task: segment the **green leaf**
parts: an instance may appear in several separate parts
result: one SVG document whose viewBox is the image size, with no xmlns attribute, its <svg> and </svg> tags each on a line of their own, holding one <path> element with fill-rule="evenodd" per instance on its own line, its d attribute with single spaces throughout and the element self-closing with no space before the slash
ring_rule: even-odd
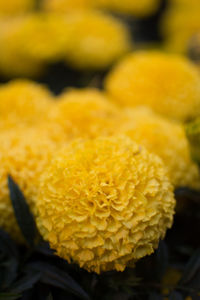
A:
<svg viewBox="0 0 200 300">
<path fill-rule="evenodd" d="M 11 283 L 16 279 L 19 262 L 19 255 L 17 247 L 13 240 L 10 237 L 7 233 L 0 229 L 0 252 L 1 256 L 0 263 L 0 289 L 3 290 L 10 286 Z"/>
<path fill-rule="evenodd" d="M 190 259 L 187 265 L 186 266 L 181 279 L 180 280 L 179 285 L 185 285 L 189 283 L 196 275 L 200 270 L 200 249 L 196 250 L 192 257 Z"/>
<path fill-rule="evenodd" d="M 19 256 L 19 255 L 17 247 L 15 243 L 7 233 L 1 229 L 0 230 L 0 250 L 6 252 L 6 254 L 16 258 L 17 260 Z"/>
<path fill-rule="evenodd" d="M 41 272 L 28 272 L 30 273 L 26 273 L 25 276 L 24 276 L 14 283 L 10 289 L 13 293 L 21 293 L 32 288 L 40 279 L 41 277 Z"/>
<path fill-rule="evenodd" d="M 15 300 L 20 298 L 22 296 L 20 294 L 6 293 L 0 293 L 0 300 Z"/>
<path fill-rule="evenodd" d="M 42 273 L 41 282 L 45 283 L 64 290 L 68 291 L 82 299 L 86 299 L 89 300 L 90 298 L 89 296 L 75 280 L 65 272 L 54 265 L 43 262 L 38 261 L 29 265 L 29 268 L 31 268 L 34 270 L 39 271 Z"/>
<path fill-rule="evenodd" d="M 168 250 L 166 245 L 164 241 L 160 241 L 158 250 L 157 250 L 155 255 L 156 259 L 156 264 L 155 269 L 158 280 L 162 278 L 167 269 L 169 263 Z"/>
<path fill-rule="evenodd" d="M 11 176 L 8 176 L 8 186 L 12 203 L 17 221 L 23 235 L 30 247 L 33 247 L 37 231 L 36 225 L 32 214 L 27 203 L 26 202 L 25 198 L 22 192 L 18 186 L 14 181 Z"/>
</svg>

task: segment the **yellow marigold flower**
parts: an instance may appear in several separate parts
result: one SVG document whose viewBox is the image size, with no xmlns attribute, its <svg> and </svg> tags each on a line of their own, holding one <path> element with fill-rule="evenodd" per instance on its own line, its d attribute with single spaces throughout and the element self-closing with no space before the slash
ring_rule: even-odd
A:
<svg viewBox="0 0 200 300">
<path fill-rule="evenodd" d="M 60 126 L 64 131 L 67 139 L 70 139 L 78 137 L 93 138 L 99 135 L 106 135 L 110 134 L 113 130 L 113 126 L 118 118 L 118 110 L 108 99 L 104 94 L 99 91 L 95 89 L 86 88 L 88 89 L 75 89 L 62 94 L 59 98 L 59 101 L 55 104 L 58 106 L 53 108 L 51 119 L 47 122 L 53 123 L 57 126 Z"/>
<path fill-rule="evenodd" d="M 22 52 L 23 44 L 25 41 L 21 44 L 21 40 L 19 28 L 23 22 L 24 18 L 20 17 L 18 18 L 10 18 L 6 20 L 4 19 L 0 21 L 0 47 L 1 51 L 0 60 L 0 73 L 4 76 L 9 78 L 16 77 L 29 77 L 34 78 L 39 76 L 43 72 L 44 66 L 38 61 L 36 61 L 30 57 L 28 57 Z"/>
<path fill-rule="evenodd" d="M 172 5 L 177 8 L 180 7 L 189 7 L 187 8 L 191 7 L 189 8 L 197 7 L 195 8 L 200 7 L 200 4 L 199 0 L 189 0 L 191 1 L 185 0 L 169 0 L 169 4 Z"/>
<path fill-rule="evenodd" d="M 33 9 L 35 4 L 34 1 L 35 0 L 11 0 L 7 1 L 3 0 L 0 0 L 0 15 L 15 15 L 19 14 L 24 13 Z"/>
<path fill-rule="evenodd" d="M 111 72 L 106 79 L 105 86 L 108 92 L 113 99 L 121 105 L 126 106 L 132 106 L 145 105 L 150 107 L 157 112 L 171 118 L 179 120 L 186 120 L 192 117 L 199 115 L 200 111 L 200 75 L 197 68 L 188 59 L 181 56 L 170 54 L 166 54 L 158 51 L 146 52 L 145 51 L 131 54 L 121 61 Z"/>
<path fill-rule="evenodd" d="M 178 6 L 173 6 L 168 9 L 164 15 L 161 25 L 163 35 L 165 39 L 165 48 L 169 51 L 180 53 L 187 53 L 189 42 L 193 35 L 200 31 L 200 2 L 198 6 L 194 5 L 190 5 L 190 1 L 188 1 L 188 5 Z"/>
<path fill-rule="evenodd" d="M 164 237 L 167 228 L 171 227 L 174 211 L 175 201 L 173 195 L 172 188 L 160 159 L 136 144 L 128 138 L 123 136 L 109 138 L 103 137 L 85 141 L 77 140 L 68 145 L 53 161 L 42 177 L 37 203 L 37 221 L 38 227 L 45 240 L 49 241 L 52 248 L 56 250 L 57 254 L 70 262 L 72 261 L 89 271 L 99 272 L 115 269 L 122 272 L 127 265 L 131 265 L 139 259 L 152 253 L 157 246 L 159 239 Z"/>
<path fill-rule="evenodd" d="M 95 0 L 44 0 L 42 4 L 42 8 L 47 11 L 50 11 L 58 13 L 68 13 L 74 10 L 81 10 L 90 8 L 94 5 L 92 5 Z"/>
<path fill-rule="evenodd" d="M 7 76 L 13 76 L 11 75 L 20 76 L 18 75 L 31 77 L 38 76 L 42 72 L 45 64 L 48 63 L 57 61 L 63 59 L 67 50 L 66 50 L 69 38 L 68 27 L 64 17 L 53 14 L 43 13 L 36 13 L 12 20 L 2 21 L 3 30 L 1 28 L 0 43 L 1 52 L 0 61 L 0 71 Z"/>
<path fill-rule="evenodd" d="M 141 17 L 152 14 L 153 13 L 158 9 L 160 2 L 160 0 L 139 0 L 141 1 L 133 0 L 92 0 L 95 2 L 102 8 L 111 10 L 115 12 L 121 13 L 130 14 Z"/>
<path fill-rule="evenodd" d="M 97 69 L 102 69 L 107 67 L 118 59 L 130 50 L 131 44 L 130 40 L 131 40 L 129 32 L 125 25 L 124 25 L 118 20 L 111 16 L 99 12 L 91 11 L 83 11 L 81 12 L 71 13 L 67 18 L 68 22 L 68 26 L 71 30 L 71 35 L 70 42 L 68 46 L 68 50 L 66 53 L 66 59 L 67 63 L 78 68 Z"/>
<path fill-rule="evenodd" d="M 7 177 L 9 173 L 12 176 L 23 192 L 33 211 L 34 211 L 34 203 L 38 189 L 39 177 L 50 161 L 56 147 L 46 136 L 41 134 L 39 130 L 29 129 L 19 129 L 14 128 L 13 130 L 5 130 L 0 133 L 0 176 L 1 180 L 0 181 L 0 226 L 9 233 L 12 237 L 18 241 L 23 241 L 22 236 L 18 227 L 14 214 L 9 195 L 7 184 Z"/>
<path fill-rule="evenodd" d="M 69 38 L 68 37 L 67 28 L 65 20 L 62 16 L 58 15 L 51 14 L 45 13 L 39 13 L 37 14 L 32 14 L 25 18 L 19 29 L 19 33 L 23 47 L 21 50 L 24 55 L 36 60 L 47 61 L 47 62 L 61 59 L 65 53 Z"/>
<path fill-rule="evenodd" d="M 13 127 L 23 125 L 32 125 L 45 118 L 45 116 L 53 103 L 51 93 L 43 86 L 33 82 L 26 80 L 14 80 L 6 84 L 0 85 L 0 128 L 4 128 L 6 122 L 6 126 Z"/>
<path fill-rule="evenodd" d="M 155 114 L 150 110 L 143 108 L 137 108 L 133 109 L 128 109 L 124 112 L 123 119 L 116 131 L 125 134 L 138 143 L 146 147 L 148 151 L 157 154 L 163 161 L 167 169 L 171 181 L 176 187 L 187 186 L 194 188 L 200 188 L 200 173 L 198 167 L 191 159 L 189 143 L 186 137 L 184 127 L 180 124 L 169 120 L 161 116 Z"/>
</svg>

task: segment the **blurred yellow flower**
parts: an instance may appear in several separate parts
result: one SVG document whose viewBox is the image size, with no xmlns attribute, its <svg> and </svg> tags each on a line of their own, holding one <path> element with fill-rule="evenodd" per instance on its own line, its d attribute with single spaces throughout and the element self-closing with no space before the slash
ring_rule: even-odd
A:
<svg viewBox="0 0 200 300">
<path fill-rule="evenodd" d="M 174 52 L 187 54 L 187 52 L 191 38 L 198 32 L 200 31 L 200 1 L 198 6 L 196 5 L 192 5 L 189 0 L 187 5 L 174 6 L 170 7 L 165 13 L 162 20 L 161 26 L 163 35 L 165 39 L 165 46 L 166 50 Z"/>
<path fill-rule="evenodd" d="M 146 105 L 150 107 L 155 111 L 170 118 L 184 121 L 200 114 L 200 75 L 197 67 L 190 62 L 187 58 L 173 54 L 167 54 L 156 51 L 141 51 L 129 55 L 120 62 L 108 75 L 105 82 L 105 86 L 109 95 L 119 104 L 125 106 L 133 106 Z"/>
<path fill-rule="evenodd" d="M 114 104 L 112 104 L 104 94 L 96 89 L 88 88 L 79 90 L 74 89 L 65 92 L 59 97 L 55 107 L 53 108 L 51 118 L 48 122 L 49 123 L 55 124 L 55 126 L 60 126 L 64 131 L 67 139 L 70 139 L 78 137 L 85 138 L 92 138 L 96 137 L 100 135 L 109 135 L 113 130 L 114 125 L 118 119 L 119 112 L 118 111 Z"/>
<path fill-rule="evenodd" d="M 32 77 L 37 76 L 43 71 L 45 64 L 60 61 L 66 55 L 69 38 L 68 27 L 64 17 L 58 15 L 45 13 L 33 13 L 13 20 L 9 19 L 3 20 L 1 22 L 2 27 L 0 31 L 0 46 L 1 50 L 0 63 L 0 72 L 8 76 L 25 76 Z"/>
<path fill-rule="evenodd" d="M 67 63 L 81 69 L 103 69 L 107 67 L 129 51 L 131 47 L 131 38 L 127 27 L 114 17 L 99 12 L 91 11 L 84 11 L 80 12 L 72 13 L 66 17 L 71 33 L 70 40 L 66 54 L 66 59 Z"/>
<path fill-rule="evenodd" d="M 91 8 L 94 5 L 92 5 L 95 0 L 44 0 L 42 4 L 42 8 L 47 11 L 50 11 L 58 13 L 68 13 L 74 10 L 79 10 Z"/>
<path fill-rule="evenodd" d="M 35 60 L 29 57 L 23 53 L 23 44 L 25 41 L 21 44 L 21 40 L 19 28 L 21 27 L 24 21 L 24 17 L 19 17 L 15 18 L 1 19 L 0 22 L 0 47 L 1 51 L 0 60 L 0 73 L 4 76 L 9 78 L 16 77 L 29 77 L 34 78 L 39 76 L 43 71 L 44 67 L 41 62 Z"/>
<path fill-rule="evenodd" d="M 111 10 L 115 12 L 129 14 L 141 17 L 152 14 L 153 13 L 157 10 L 161 1 L 159 0 L 122 0 L 93 0 L 96 4 L 98 6 L 101 8 L 107 9 Z"/>
<path fill-rule="evenodd" d="M 56 250 L 57 254 L 70 262 L 72 261 L 89 271 L 99 272 L 115 269 L 122 272 L 127 265 L 133 265 L 135 261 L 152 253 L 157 246 L 159 239 L 164 237 L 167 228 L 171 227 L 174 211 L 175 202 L 172 189 L 161 161 L 158 157 L 148 153 L 144 148 L 139 146 L 126 137 L 105 138 L 101 137 L 94 140 L 83 141 L 77 140 L 70 144 L 57 155 L 42 177 L 37 202 L 37 221 L 38 227 L 45 240 L 49 241 L 52 248 Z"/>
<path fill-rule="evenodd" d="M 15 15 L 25 13 L 28 11 L 32 10 L 34 8 L 35 2 L 34 0 L 10 0 L 6 1 L 4 0 L 0 0 L 0 16 L 11 15 Z"/>
<path fill-rule="evenodd" d="M 40 120 L 46 119 L 44 118 L 53 103 L 51 94 L 48 89 L 41 85 L 27 80 L 14 80 L 8 83 L 0 85 L 0 128 L 2 129 L 10 127 L 29 125 L 34 125 Z"/>
<path fill-rule="evenodd" d="M 174 185 L 177 187 L 186 186 L 193 188 L 200 188 L 200 175 L 198 167 L 191 159 L 189 143 L 186 137 L 184 127 L 180 124 L 169 120 L 161 116 L 157 115 L 147 108 L 136 108 L 134 109 L 128 109 L 123 113 L 119 128 L 116 128 L 117 133 L 122 133 L 127 135 L 139 144 L 146 146 L 147 150 L 158 155 L 163 161 L 168 171 L 169 177 Z"/>
<path fill-rule="evenodd" d="M 23 192 L 27 200 L 31 207 L 32 211 L 34 211 L 34 204 L 38 188 L 39 179 L 41 174 L 49 163 L 56 149 L 56 145 L 50 142 L 50 141 L 46 136 L 41 134 L 39 130 L 31 129 L 20 129 L 15 128 L 12 130 L 5 130 L 0 133 L 0 176 L 1 180 L 0 181 L 0 226 L 5 230 L 15 239 L 19 242 L 23 242 L 23 239 L 16 221 L 10 199 L 7 184 L 7 177 L 10 173 Z"/>
</svg>

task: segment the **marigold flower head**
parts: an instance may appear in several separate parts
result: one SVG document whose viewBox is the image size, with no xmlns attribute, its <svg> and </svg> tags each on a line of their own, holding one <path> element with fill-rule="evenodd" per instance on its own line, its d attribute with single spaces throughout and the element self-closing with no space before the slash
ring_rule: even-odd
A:
<svg viewBox="0 0 200 300">
<path fill-rule="evenodd" d="M 136 108 L 134 109 L 127 109 L 123 114 L 120 126 L 117 130 L 118 133 L 122 133 L 127 135 L 139 144 L 145 146 L 147 150 L 158 155 L 163 161 L 167 169 L 170 180 L 176 187 L 185 186 L 193 188 L 200 188 L 200 173 L 198 167 L 191 159 L 189 143 L 186 137 L 183 125 L 169 120 L 152 112 L 152 111 L 146 108 Z"/>
<path fill-rule="evenodd" d="M 87 68 L 88 69 L 101 69 L 106 68 L 130 50 L 131 46 L 131 38 L 127 27 L 118 20 L 111 16 L 99 12 L 91 11 L 74 12 L 67 16 L 68 26 L 71 30 L 71 36 L 66 55 L 66 59 L 67 63 L 81 69 Z"/>
<path fill-rule="evenodd" d="M 192 5 L 189 0 L 186 6 L 183 2 L 183 5 L 170 7 L 165 13 L 162 20 L 161 25 L 162 32 L 165 39 L 165 46 L 166 50 L 179 53 L 187 54 L 187 50 L 188 48 L 189 42 L 193 35 L 200 31 L 200 2 L 197 0 L 199 5 Z"/>
<path fill-rule="evenodd" d="M 191 1 L 185 0 L 170 0 L 169 3 L 173 5 L 179 5 L 183 7 L 189 6 L 188 7 L 200 6 L 199 4 L 200 4 L 199 0 L 189 0 Z"/>
<path fill-rule="evenodd" d="M 48 164 L 57 146 L 51 142 L 46 136 L 41 134 L 39 130 L 31 129 L 14 128 L 13 130 L 5 130 L 0 132 L 0 166 L 1 164 L 0 173 L 0 216 L 1 214 L 0 222 L 0 226 L 9 233 L 12 237 L 18 241 L 23 241 L 23 239 L 16 221 L 11 202 L 7 185 L 7 176 L 11 175 L 17 183 L 23 192 L 32 210 L 34 211 L 34 204 L 38 190 L 39 178 L 44 169 Z"/>
<path fill-rule="evenodd" d="M 0 58 L 0 71 L 7 76 L 25 76 L 32 77 L 37 76 L 43 71 L 45 64 L 61 60 L 65 55 L 69 38 L 68 28 L 64 17 L 48 13 L 34 13 L 12 20 L 2 21 L 3 30 L 1 28 L 0 44 L 2 55 Z"/>
<path fill-rule="evenodd" d="M 94 2 L 97 0 L 44 0 L 42 4 L 43 9 L 47 11 L 50 11 L 58 13 L 68 13 L 75 10 L 77 11 L 78 10 L 88 9 L 92 7 Z"/>
<path fill-rule="evenodd" d="M 106 135 L 110 134 L 113 130 L 113 124 L 118 120 L 118 116 L 119 112 L 115 105 L 110 102 L 106 96 L 102 93 L 96 89 L 87 88 L 78 90 L 75 89 L 62 94 L 59 98 L 56 104 L 58 106 L 53 108 L 51 119 L 49 122 L 61 127 L 64 131 L 67 139 L 70 139 L 78 137 L 92 138 L 96 137 L 100 135 Z"/>
<path fill-rule="evenodd" d="M 64 18 L 60 15 L 44 13 L 37 13 L 29 15 L 25 18 L 19 29 L 19 41 L 23 47 L 21 50 L 24 55 L 36 60 L 45 61 L 53 61 L 58 60 L 63 57 L 63 55 L 66 51 L 66 46 L 68 43 L 67 25 Z"/>
<path fill-rule="evenodd" d="M 94 2 L 97 2 L 97 6 L 101 7 L 102 8 L 111 10 L 115 12 L 121 13 L 130 14 L 141 17 L 152 14 L 154 12 L 158 9 L 160 2 L 160 0 L 142 0 L 138 1 L 132 0 L 122 0 L 124 1 L 118 0 L 94 0 Z"/>
<path fill-rule="evenodd" d="M 37 221 L 38 227 L 45 240 L 49 241 L 52 248 L 56 250 L 57 254 L 70 262 L 72 261 L 89 271 L 99 272 L 115 269 L 122 272 L 126 266 L 132 264 L 139 259 L 152 253 L 157 246 L 159 239 L 164 237 L 167 228 L 171 226 L 173 217 L 175 201 L 173 195 L 172 188 L 160 159 L 136 144 L 126 137 L 121 137 L 100 137 L 96 139 L 87 141 L 75 140 L 64 149 L 53 161 L 42 177 L 37 202 Z"/>
<path fill-rule="evenodd" d="M 154 111 L 171 118 L 179 120 L 186 120 L 200 114 L 200 76 L 197 68 L 188 59 L 181 56 L 154 51 L 150 52 L 140 52 L 131 54 L 121 61 L 108 76 L 105 83 L 106 89 L 112 98 L 121 105 L 126 106 L 134 106 L 145 105 L 151 107 Z"/>
<path fill-rule="evenodd" d="M 15 15 L 19 14 L 24 13 L 33 9 L 35 4 L 34 1 L 35 0 L 11 0 L 7 1 L 3 0 L 0 0 L 0 15 L 4 15 L 2 16 L 9 15 Z"/>
<path fill-rule="evenodd" d="M 6 84 L 0 85 L 0 127 L 3 129 L 5 124 L 12 127 L 18 125 L 32 125 L 39 121 L 40 119 L 44 119 L 50 108 L 52 104 L 52 97 L 49 91 L 43 86 L 33 82 L 26 80 L 14 80 Z"/>
<path fill-rule="evenodd" d="M 0 47 L 1 51 L 0 60 L 0 73 L 4 76 L 9 78 L 16 77 L 27 77 L 34 78 L 39 76 L 44 71 L 44 67 L 41 62 L 27 56 L 23 52 L 24 41 L 21 40 L 20 31 L 19 29 L 22 25 L 24 21 L 24 17 L 19 17 L 15 18 L 1 19 L 0 22 Z"/>
</svg>

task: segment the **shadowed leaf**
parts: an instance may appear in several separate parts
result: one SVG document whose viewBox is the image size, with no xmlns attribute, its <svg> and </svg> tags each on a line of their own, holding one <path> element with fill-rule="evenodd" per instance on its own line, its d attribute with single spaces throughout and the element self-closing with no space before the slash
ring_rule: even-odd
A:
<svg viewBox="0 0 200 300">
<path fill-rule="evenodd" d="M 18 259 L 18 250 L 15 243 L 7 233 L 1 229 L 0 230 L 0 250 L 5 251 L 7 255 L 9 255 Z"/>
<path fill-rule="evenodd" d="M 66 290 L 70 292 L 83 299 L 90 299 L 88 295 L 76 281 L 65 272 L 62 270 L 56 267 L 55 266 L 41 261 L 40 263 L 39 261 L 29 265 L 29 268 L 31 268 L 34 270 L 39 271 L 42 273 L 41 282 Z"/>
<path fill-rule="evenodd" d="M 200 270 L 200 249 L 198 249 L 193 255 L 190 259 L 184 270 L 183 275 L 179 283 L 181 285 L 185 285 L 189 283 L 195 276 Z"/>
<path fill-rule="evenodd" d="M 40 280 L 41 274 L 40 272 L 34 273 L 35 272 L 31 272 L 26 274 L 25 275 L 25 276 L 21 278 L 16 282 L 14 284 L 11 288 L 11 291 L 15 293 L 20 293 L 22 292 L 30 289 Z"/>
<path fill-rule="evenodd" d="M 10 195 L 10 196 L 14 210 L 17 221 L 23 235 L 28 244 L 32 247 L 34 246 L 34 242 L 36 235 L 37 230 L 36 227 L 35 221 L 23 194 L 18 186 L 14 181 L 11 176 L 8 176 L 8 184 Z"/>
<path fill-rule="evenodd" d="M 19 294 L 5 293 L 0 293 L 0 300 L 15 300 L 20 298 L 22 296 Z"/>
</svg>

